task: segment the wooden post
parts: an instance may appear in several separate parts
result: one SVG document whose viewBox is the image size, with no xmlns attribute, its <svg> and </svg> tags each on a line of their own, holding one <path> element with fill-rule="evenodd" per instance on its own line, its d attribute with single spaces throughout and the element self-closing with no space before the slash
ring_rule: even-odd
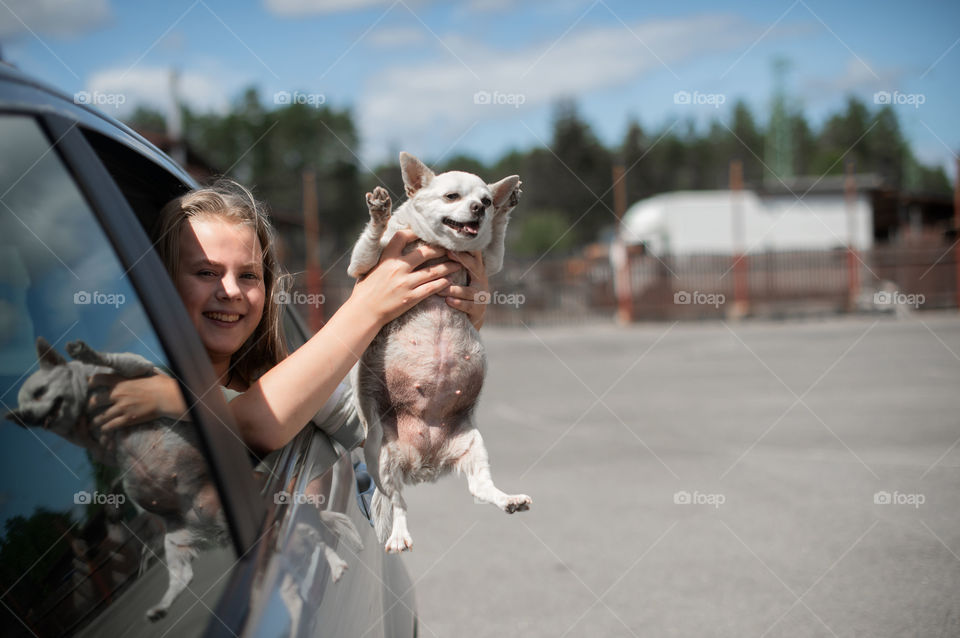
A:
<svg viewBox="0 0 960 638">
<path fill-rule="evenodd" d="M 846 175 L 844 183 L 845 203 L 847 215 L 848 231 L 847 263 L 848 277 L 848 289 L 847 310 L 851 312 L 855 311 L 860 284 L 859 279 L 859 261 L 857 253 L 856 240 L 857 227 L 856 220 L 856 187 L 854 171 L 854 163 L 851 159 L 846 165 Z"/>
<path fill-rule="evenodd" d="M 306 285 L 308 296 L 308 320 L 309 328 L 314 332 L 318 331 L 324 324 L 324 315 L 322 291 L 322 279 L 323 275 L 318 253 L 319 249 L 319 208 L 316 184 L 316 175 L 313 169 L 305 169 L 302 174 L 302 202 L 304 226 L 305 256 Z"/>
<path fill-rule="evenodd" d="M 745 317 L 749 311 L 749 264 L 746 252 L 746 233 L 744 212 L 742 199 L 743 181 L 743 165 L 741 160 L 737 159 L 730 162 L 729 175 L 729 184 L 731 192 L 731 226 L 733 246 L 734 302 L 728 314 L 733 317 Z"/>
<path fill-rule="evenodd" d="M 960 158 L 956 158 L 956 171 L 954 193 L 954 222 L 955 238 L 954 247 L 955 271 L 956 304 L 959 311 L 960 309 Z"/>
<path fill-rule="evenodd" d="M 617 299 L 617 322 L 621 324 L 632 322 L 634 317 L 633 306 L 633 295 L 629 251 L 623 236 L 623 219 L 626 209 L 625 171 L 622 164 L 615 164 L 612 170 L 614 202 L 614 211 L 617 218 L 617 229 L 615 238 L 611 248 L 611 255 L 614 268 L 614 286 Z"/>
</svg>

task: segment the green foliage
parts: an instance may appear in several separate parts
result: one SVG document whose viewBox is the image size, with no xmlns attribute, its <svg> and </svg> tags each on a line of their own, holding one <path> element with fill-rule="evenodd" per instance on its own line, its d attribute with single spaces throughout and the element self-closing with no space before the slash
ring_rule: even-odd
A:
<svg viewBox="0 0 960 638">
<path fill-rule="evenodd" d="M 53 512 L 40 508 L 29 517 L 15 516 L 6 520 L 3 538 L 0 542 L 0 588 L 9 593 L 15 584 L 12 598 L 21 601 L 42 600 L 52 592 L 58 583 L 49 579 L 48 575 L 70 550 L 66 532 L 75 525 L 68 513 Z"/>
<path fill-rule="evenodd" d="M 568 221 L 568 215 L 562 211 L 540 209 L 532 212 L 514 213 L 511 217 L 510 228 L 508 234 L 508 254 L 517 256 L 538 258 L 545 255 L 553 257 L 568 255 L 575 245 L 575 238 Z"/>
</svg>

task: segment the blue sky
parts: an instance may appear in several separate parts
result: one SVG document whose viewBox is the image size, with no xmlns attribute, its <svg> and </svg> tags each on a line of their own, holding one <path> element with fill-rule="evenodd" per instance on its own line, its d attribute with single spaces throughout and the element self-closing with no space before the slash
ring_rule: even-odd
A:
<svg viewBox="0 0 960 638">
<path fill-rule="evenodd" d="M 363 139 L 359 159 L 369 167 L 401 148 L 433 161 L 454 153 L 468 153 L 490 160 L 511 149 L 549 143 L 551 106 L 558 97 L 573 97 L 604 143 L 618 143 L 632 117 L 652 131 L 691 119 L 702 125 L 715 116 L 727 120 L 735 100 L 744 99 L 764 123 L 773 86 L 772 59 L 781 55 L 791 62 L 784 81 L 792 103 L 816 124 L 855 94 L 872 106 L 878 90 L 890 93 L 905 131 L 921 161 L 948 167 L 950 178 L 960 139 L 956 116 L 960 87 L 960 2 L 825 2 L 821 0 L 656 3 L 595 0 L 437 2 L 426 0 L 262 0 L 258 1 L 174 0 L 153 3 L 100 0 L 1 0 L 0 37 L 5 58 L 26 71 L 71 93 L 86 91 L 110 114 L 122 116 L 137 103 L 166 106 L 168 68 L 180 71 L 182 98 L 194 108 L 224 110 L 246 86 L 257 85 L 268 104 L 278 95 L 353 109 Z M 676 103 L 679 91 L 689 92 L 692 104 Z"/>
</svg>

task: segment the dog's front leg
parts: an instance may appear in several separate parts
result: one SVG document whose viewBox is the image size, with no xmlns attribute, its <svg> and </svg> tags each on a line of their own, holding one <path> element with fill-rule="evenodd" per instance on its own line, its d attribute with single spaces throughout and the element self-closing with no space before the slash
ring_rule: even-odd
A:
<svg viewBox="0 0 960 638">
<path fill-rule="evenodd" d="M 492 504 L 508 513 L 528 510 L 533 499 L 524 494 L 509 495 L 497 488 L 493 483 L 489 464 L 488 455 L 479 431 L 473 427 L 461 435 L 462 439 L 459 443 L 465 451 L 455 464 L 455 469 L 466 474 L 469 492 L 479 501 Z"/>
<path fill-rule="evenodd" d="M 154 364 L 139 355 L 131 353 L 102 353 L 94 350 L 82 340 L 78 340 L 66 344 L 66 350 L 73 359 L 88 364 L 112 368 L 121 376 L 127 378 L 134 378 L 153 375 L 155 371 Z"/>
<path fill-rule="evenodd" d="M 366 198 L 371 218 L 354 247 L 348 269 L 348 275 L 357 278 L 370 271 L 378 262 L 381 251 L 380 241 L 386 229 L 391 213 L 391 200 L 387 189 L 377 186 L 372 193 L 367 193 Z"/>
<path fill-rule="evenodd" d="M 484 262 L 487 276 L 491 276 L 499 272 L 502 268 L 505 249 L 505 235 L 511 211 L 518 205 L 521 192 L 519 184 L 502 205 L 494 211 L 491 241 L 487 250 L 484 255 Z"/>
</svg>

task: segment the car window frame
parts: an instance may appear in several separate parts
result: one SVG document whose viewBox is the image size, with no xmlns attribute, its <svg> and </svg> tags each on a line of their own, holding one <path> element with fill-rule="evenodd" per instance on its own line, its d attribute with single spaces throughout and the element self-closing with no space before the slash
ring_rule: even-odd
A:
<svg viewBox="0 0 960 638">
<path fill-rule="evenodd" d="M 80 130 L 78 121 L 58 113 L 0 105 L 0 114 L 29 117 L 36 122 L 84 198 L 126 272 L 153 329 L 168 358 L 168 365 L 178 379 L 200 437 L 204 453 L 222 500 L 232 540 L 239 556 L 246 552 L 256 543 L 266 510 L 257 498 L 250 498 L 257 492 L 247 451 L 236 433 L 236 426 L 222 396 L 212 392 L 202 401 L 197 401 L 197 389 L 210 387 L 217 381 L 199 338 L 188 318 L 177 293 L 141 225 L 116 184 Z"/>
</svg>

